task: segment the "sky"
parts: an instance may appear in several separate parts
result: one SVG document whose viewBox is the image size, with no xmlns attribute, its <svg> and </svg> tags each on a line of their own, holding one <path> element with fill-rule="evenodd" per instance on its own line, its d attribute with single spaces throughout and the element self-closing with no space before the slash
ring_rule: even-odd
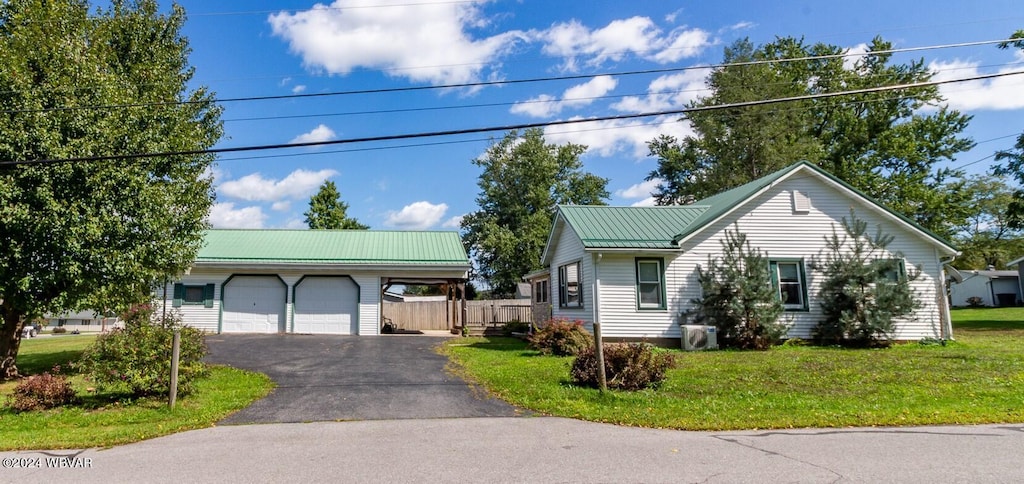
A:
<svg viewBox="0 0 1024 484">
<path fill-rule="evenodd" d="M 678 109 L 704 93 L 705 66 L 722 62 L 723 48 L 744 37 L 759 45 L 785 35 L 857 50 L 878 35 L 898 48 L 923 47 L 1003 39 L 1024 26 L 1019 0 L 860 1 L 856 2 L 787 1 L 505 0 L 338 0 L 327 4 L 305 1 L 179 0 L 189 16 L 183 32 L 190 40 L 195 86 L 208 86 L 219 99 L 378 90 L 385 92 L 222 103 L 225 134 L 217 148 L 338 140 L 515 125 Z M 485 153 L 489 144 L 506 133 L 500 132 L 222 154 L 213 171 L 217 197 L 209 219 L 216 228 L 303 228 L 309 199 L 326 179 L 336 184 L 350 216 L 377 230 L 457 230 L 461 217 L 477 209 L 479 167 L 471 162 Z M 692 133 L 687 123 L 672 115 L 546 127 L 545 138 L 554 143 L 572 142 L 589 146 L 582 158 L 585 170 L 606 178 L 613 205 L 649 204 L 652 184 L 643 180 L 658 165 L 645 144 L 662 133 L 679 137 Z M 1011 148 L 1024 127 L 1024 79 L 1024 75 L 942 86 L 948 105 L 974 117 L 966 133 L 979 144 L 948 164 L 977 174 L 989 169 L 994 151 Z M 943 80 L 1024 69 L 1024 54 L 984 45 L 926 50 L 894 56 L 898 63 L 921 59 Z M 424 89 L 434 86 L 559 77 L 569 79 L 456 88 Z M 681 68 L 692 69 L 637 75 L 623 72 Z"/>
</svg>

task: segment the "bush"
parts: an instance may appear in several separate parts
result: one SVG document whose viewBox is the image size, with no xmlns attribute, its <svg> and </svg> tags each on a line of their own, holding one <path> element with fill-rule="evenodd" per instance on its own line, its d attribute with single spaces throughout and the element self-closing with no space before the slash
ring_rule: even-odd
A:
<svg viewBox="0 0 1024 484">
<path fill-rule="evenodd" d="M 982 298 L 978 296 L 973 296 L 966 299 L 966 302 L 969 308 L 980 308 L 984 306 L 984 302 Z"/>
<path fill-rule="evenodd" d="M 74 402 L 77 397 L 67 377 L 54 373 L 47 372 L 42 374 L 28 377 L 20 381 L 15 388 L 10 398 L 10 406 L 16 411 L 20 412 L 53 408 Z"/>
<path fill-rule="evenodd" d="M 584 327 L 582 321 L 578 320 L 571 322 L 563 320 L 551 320 L 542 328 L 529 338 L 530 347 L 546 355 L 567 356 L 577 355 L 581 351 L 594 345 L 593 337 Z"/>
<path fill-rule="evenodd" d="M 67 329 L 64 327 L 55 327 L 51 330 L 53 334 L 63 334 L 67 332 Z"/>
<path fill-rule="evenodd" d="M 652 346 L 646 343 L 611 343 L 603 345 L 607 387 L 624 390 L 638 390 L 656 386 L 665 379 L 667 370 L 673 366 L 674 360 L 670 354 L 663 352 L 656 352 Z M 599 386 L 598 377 L 598 363 L 594 348 L 588 347 L 579 353 L 575 359 L 571 371 L 571 377 L 574 383 L 595 388 Z"/>
<path fill-rule="evenodd" d="M 510 336 L 514 333 L 529 333 L 531 328 L 530 323 L 516 320 L 505 323 L 503 326 L 502 329 L 503 335 Z"/>
<path fill-rule="evenodd" d="M 206 372 L 202 360 L 206 352 L 203 332 L 181 324 L 179 315 L 175 313 L 168 316 L 167 320 L 136 320 L 122 329 L 118 328 L 101 336 L 83 353 L 78 368 L 99 387 L 113 389 L 126 390 L 134 396 L 149 396 L 169 393 L 170 387 L 170 371 L 173 333 L 177 329 L 181 334 L 178 386 L 179 394 L 186 394 L 193 390 L 195 380 Z"/>
</svg>

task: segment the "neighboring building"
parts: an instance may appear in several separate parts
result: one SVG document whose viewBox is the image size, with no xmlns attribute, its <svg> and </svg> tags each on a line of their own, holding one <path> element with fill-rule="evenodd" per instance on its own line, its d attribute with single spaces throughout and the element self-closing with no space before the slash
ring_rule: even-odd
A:
<svg viewBox="0 0 1024 484">
<path fill-rule="evenodd" d="M 604 337 L 653 340 L 680 337 L 678 324 L 694 306 L 691 301 L 700 296 L 697 268 L 720 254 L 725 230 L 738 230 L 746 234 L 751 245 L 765 252 L 770 261 L 770 270 L 787 311 L 783 317 L 792 320 L 789 337 L 808 337 L 823 315 L 816 297 L 822 277 L 811 269 L 810 261 L 825 249 L 825 236 L 843 232 L 840 220 L 854 210 L 859 218 L 895 237 L 888 250 L 904 255 L 904 267 L 920 267 L 921 274 L 912 284 L 923 306 L 913 315 L 899 322 L 895 338 L 901 340 L 952 336 L 942 265 L 958 254 L 954 247 L 905 218 L 886 209 L 848 185 L 811 164 L 799 163 L 737 188 L 686 206 L 648 207 L 559 206 L 541 263 L 549 269 L 528 275 L 535 288 L 546 280 L 554 318 L 601 321 Z"/>
<path fill-rule="evenodd" d="M 42 319 L 46 320 L 45 329 L 47 331 L 57 327 L 61 327 L 65 328 L 66 332 L 95 332 L 108 331 L 114 328 L 123 326 L 117 317 L 113 316 L 109 317 L 105 317 L 92 311 L 83 311 L 79 312 L 55 314 L 46 315 Z"/>
<path fill-rule="evenodd" d="M 523 278 L 531 287 L 532 298 L 531 299 L 531 311 L 533 323 L 538 326 L 542 326 L 548 322 L 552 316 L 552 306 L 550 298 L 551 294 L 550 285 L 550 270 L 544 269 L 526 274 Z"/>
<path fill-rule="evenodd" d="M 382 324 L 381 301 L 386 289 L 394 285 L 425 284 L 448 284 L 463 287 L 470 267 L 468 258 L 457 232 L 358 231 L 354 230 L 208 230 L 205 236 L 205 244 L 188 274 L 168 286 L 166 304 L 180 311 L 185 323 L 207 331 L 221 333 L 301 333 L 378 335 Z"/>
<path fill-rule="evenodd" d="M 1016 306 L 1021 300 L 1018 271 L 1012 270 L 995 270 L 991 268 L 987 270 L 959 270 L 963 281 L 950 283 L 950 299 L 953 307 L 971 306 L 970 298 L 978 298 L 978 304 L 988 307 L 1007 306 Z"/>
</svg>

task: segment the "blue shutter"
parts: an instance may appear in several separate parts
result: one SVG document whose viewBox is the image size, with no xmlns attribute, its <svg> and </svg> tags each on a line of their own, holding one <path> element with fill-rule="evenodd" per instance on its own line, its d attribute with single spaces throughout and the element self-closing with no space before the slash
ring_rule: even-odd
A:
<svg viewBox="0 0 1024 484">
<path fill-rule="evenodd" d="M 214 284 L 210 283 L 205 285 L 203 293 L 204 301 L 204 306 L 207 308 L 213 308 L 214 292 Z"/>
<path fill-rule="evenodd" d="M 173 303 L 173 307 L 181 307 L 183 303 L 185 296 L 185 288 L 184 284 L 180 283 L 175 283 L 174 286 Z"/>
</svg>

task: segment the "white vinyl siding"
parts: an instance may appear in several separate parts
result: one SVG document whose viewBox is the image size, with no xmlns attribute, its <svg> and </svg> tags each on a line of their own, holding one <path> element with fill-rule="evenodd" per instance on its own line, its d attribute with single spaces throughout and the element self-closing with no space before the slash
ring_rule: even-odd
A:
<svg viewBox="0 0 1024 484">
<path fill-rule="evenodd" d="M 580 262 L 582 299 L 582 308 L 570 308 L 562 307 L 554 300 L 552 306 L 552 317 L 556 319 L 582 320 L 589 327 L 593 320 L 593 296 L 592 285 L 595 281 L 593 263 L 590 256 L 584 252 L 583 244 L 573 230 L 566 224 L 556 240 L 557 247 L 551 259 L 552 277 L 551 284 L 553 288 L 561 288 L 562 281 L 557 268 L 566 264 L 574 262 Z"/>
<path fill-rule="evenodd" d="M 832 227 L 842 235 L 841 218 L 848 217 L 852 206 L 858 217 L 868 222 L 872 233 L 880 222 L 884 231 L 896 237 L 889 248 L 893 253 L 902 252 L 907 268 L 921 266 L 923 274 L 911 284 L 923 306 L 916 314 L 898 323 L 897 339 L 910 340 L 940 336 L 940 273 L 939 252 L 933 244 L 908 227 L 879 213 L 879 209 L 826 184 L 815 176 L 801 172 L 800 176 L 781 181 L 719 221 L 682 243 L 681 252 L 665 256 L 666 311 L 638 310 L 635 259 L 647 254 L 605 252 L 598 264 L 602 329 L 604 336 L 638 338 L 680 337 L 678 322 L 680 314 L 693 309 L 692 300 L 701 296 L 696 267 L 706 265 L 709 255 L 720 257 L 725 230 L 739 229 L 747 235 L 752 247 L 760 248 L 772 260 L 805 260 L 807 311 L 787 311 L 783 317 L 793 322 L 788 336 L 807 338 L 823 316 L 817 298 L 821 276 L 812 269 L 810 261 L 825 248 L 824 236 L 832 234 Z M 570 227 L 566 226 L 558 237 L 556 249 L 549 258 L 553 277 L 557 278 L 557 267 L 573 260 L 582 260 L 585 287 L 589 288 L 594 279 L 592 258 L 584 255 L 582 244 Z M 584 291 L 584 311 L 554 307 L 555 318 L 592 318 L 591 295 Z M 792 190 L 798 190 L 810 200 L 808 213 L 793 214 Z"/>
<path fill-rule="evenodd" d="M 209 308 L 202 304 L 184 304 L 178 307 L 174 307 L 174 282 L 168 283 L 166 287 L 166 294 L 167 298 L 164 302 L 168 311 L 174 311 L 181 315 L 182 321 L 191 326 L 207 332 L 217 332 L 218 328 L 221 299 L 221 284 L 227 276 L 223 275 L 194 271 L 194 273 L 185 277 L 184 283 L 188 286 L 198 286 L 203 287 L 207 284 L 213 284 L 213 297 L 212 304 Z M 157 290 L 155 295 L 158 300 L 164 298 L 164 291 L 162 287 Z M 163 310 L 159 306 L 154 309 L 159 313 Z"/>
<path fill-rule="evenodd" d="M 831 234 L 833 226 L 840 235 L 844 233 L 840 221 L 854 209 L 858 218 L 867 221 L 871 234 L 879 223 L 883 231 L 896 237 L 888 248 L 894 256 L 901 251 L 908 267 L 921 266 L 924 272 L 911 284 L 923 306 L 915 315 L 897 323 L 896 339 L 911 340 L 939 336 L 940 321 L 939 292 L 940 275 L 937 251 L 933 245 L 904 225 L 893 221 L 879 209 L 826 184 L 812 174 L 781 181 L 722 220 L 683 243 L 684 261 L 676 270 L 681 270 L 687 279 L 680 289 L 680 310 L 691 308 L 690 300 L 700 296 L 695 269 L 697 264 L 706 264 L 708 254 L 720 254 L 724 230 L 735 230 L 738 222 L 739 229 L 747 235 L 752 247 L 760 248 L 771 259 L 810 259 L 819 255 L 825 246 L 824 237 Z M 808 310 L 804 312 L 787 312 L 784 317 L 793 319 L 789 337 L 809 337 L 812 329 L 823 317 L 817 297 L 821 276 L 808 265 L 806 269 L 808 302 Z M 791 190 L 798 190 L 809 198 L 811 204 L 807 214 L 793 214 Z"/>
</svg>

